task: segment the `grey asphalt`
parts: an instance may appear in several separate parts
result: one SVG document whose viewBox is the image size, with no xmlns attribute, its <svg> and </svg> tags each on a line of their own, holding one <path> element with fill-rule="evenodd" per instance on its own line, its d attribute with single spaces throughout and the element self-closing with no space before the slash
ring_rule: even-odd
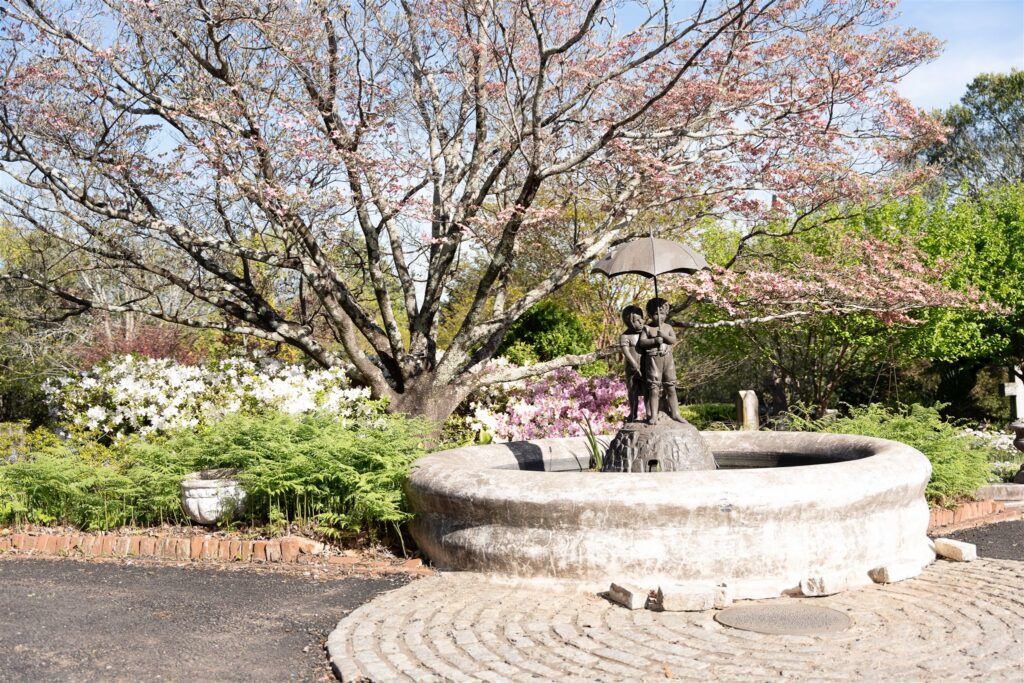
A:
<svg viewBox="0 0 1024 683">
<path fill-rule="evenodd" d="M 130 565 L 78 561 L 4 558 L 0 562 L 0 681 L 324 681 L 334 680 L 322 644 L 342 616 L 381 593 L 405 584 L 410 579 L 399 574 L 382 578 L 354 577 L 317 579 L 297 573 L 265 573 L 145 564 Z"/>
</svg>

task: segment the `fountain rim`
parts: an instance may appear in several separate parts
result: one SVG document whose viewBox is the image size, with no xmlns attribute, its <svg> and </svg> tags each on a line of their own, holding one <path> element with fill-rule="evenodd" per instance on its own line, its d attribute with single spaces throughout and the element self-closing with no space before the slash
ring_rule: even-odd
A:
<svg viewBox="0 0 1024 683">
<path fill-rule="evenodd" d="M 910 481 L 927 483 L 932 465 L 918 450 L 898 442 L 873 437 L 809 432 L 702 432 L 713 452 L 768 451 L 815 455 L 842 449 L 856 454 L 837 462 L 798 466 L 649 473 L 611 473 L 586 471 L 552 472 L 509 469 L 518 463 L 511 449 L 525 444 L 558 455 L 579 449 L 581 458 L 586 449 L 586 437 L 574 437 L 462 447 L 425 456 L 414 463 L 406 488 L 438 496 L 471 499 L 474 507 L 517 503 L 544 503 L 553 497 L 586 506 L 600 499 L 645 506 L 676 505 L 683 491 L 689 498 L 709 501 L 738 497 L 749 504 L 772 503 L 781 497 L 795 503 L 834 506 L 848 505 L 855 500 L 881 500 Z M 822 501 L 819 491 L 823 485 L 839 480 L 849 482 L 828 501 Z"/>
</svg>

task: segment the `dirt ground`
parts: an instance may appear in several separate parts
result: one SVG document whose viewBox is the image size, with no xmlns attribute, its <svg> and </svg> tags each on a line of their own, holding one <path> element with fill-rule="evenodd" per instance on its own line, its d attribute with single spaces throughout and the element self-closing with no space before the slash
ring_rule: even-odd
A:
<svg viewBox="0 0 1024 683">
<path fill-rule="evenodd" d="M 84 681 L 334 681 L 323 647 L 327 636 L 342 616 L 381 593 L 409 582 L 407 575 L 337 577 L 328 573 L 238 570 L 141 562 L 127 563 L 8 557 L 0 560 L 0 680 L 7 682 L 71 680 Z"/>
<path fill-rule="evenodd" d="M 976 545 L 979 557 L 999 559 L 1018 560 L 1024 560 L 1024 520 L 1015 520 L 967 529 L 950 534 L 946 537 Z"/>
</svg>

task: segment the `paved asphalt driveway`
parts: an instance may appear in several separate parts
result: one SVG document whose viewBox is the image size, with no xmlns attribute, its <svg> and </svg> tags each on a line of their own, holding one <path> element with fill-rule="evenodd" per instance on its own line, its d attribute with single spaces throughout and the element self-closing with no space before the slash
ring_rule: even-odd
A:
<svg viewBox="0 0 1024 683">
<path fill-rule="evenodd" d="M 79 561 L 0 558 L 0 681 L 300 681 L 334 680 L 322 644 L 342 616 L 380 593 L 407 583 L 408 577 L 397 575 L 380 578 L 354 577 L 319 579 L 299 573 L 270 573 L 145 564 L 130 565 Z"/>
</svg>

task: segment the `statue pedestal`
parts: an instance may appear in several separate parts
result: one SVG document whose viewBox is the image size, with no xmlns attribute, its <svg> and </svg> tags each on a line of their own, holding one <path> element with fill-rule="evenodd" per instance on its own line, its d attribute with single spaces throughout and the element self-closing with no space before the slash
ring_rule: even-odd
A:
<svg viewBox="0 0 1024 683">
<path fill-rule="evenodd" d="M 713 470 L 717 467 L 713 456 L 707 444 L 696 428 L 688 422 L 677 422 L 664 415 L 657 425 L 652 426 L 644 422 L 627 423 L 619 430 L 606 452 L 602 472 L 660 472 L 703 470 Z"/>
</svg>

